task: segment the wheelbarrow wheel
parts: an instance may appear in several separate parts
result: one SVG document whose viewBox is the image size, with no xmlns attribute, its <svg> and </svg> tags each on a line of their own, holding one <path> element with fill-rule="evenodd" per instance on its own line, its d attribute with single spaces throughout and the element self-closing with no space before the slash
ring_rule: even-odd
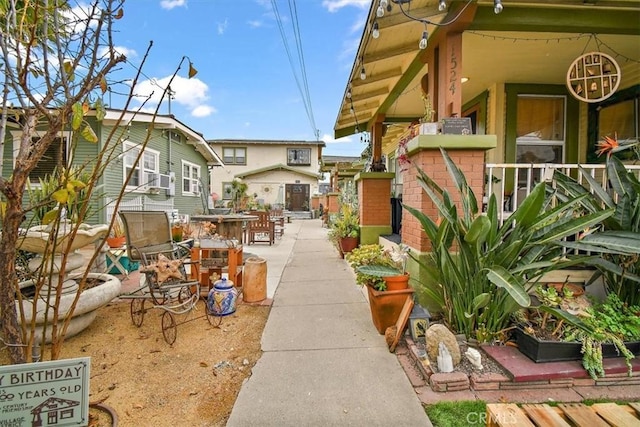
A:
<svg viewBox="0 0 640 427">
<path fill-rule="evenodd" d="M 139 298 L 135 298 L 131 300 L 130 309 L 130 313 L 132 322 L 135 326 L 139 327 L 143 324 L 145 311 L 144 304 L 145 299 Z"/>
<path fill-rule="evenodd" d="M 215 315 L 211 310 L 210 312 L 207 302 L 208 301 L 204 299 L 205 309 L 207 320 L 211 326 L 215 327 L 219 327 L 222 321 L 222 316 Z"/>
<path fill-rule="evenodd" d="M 222 321 L 222 316 L 212 315 L 214 314 L 207 313 L 207 319 L 210 325 L 214 327 L 219 327 Z"/>
<path fill-rule="evenodd" d="M 176 340 L 177 334 L 177 327 L 175 319 L 172 313 L 168 311 L 165 311 L 162 316 L 162 330 L 165 341 L 171 346 Z"/>
</svg>

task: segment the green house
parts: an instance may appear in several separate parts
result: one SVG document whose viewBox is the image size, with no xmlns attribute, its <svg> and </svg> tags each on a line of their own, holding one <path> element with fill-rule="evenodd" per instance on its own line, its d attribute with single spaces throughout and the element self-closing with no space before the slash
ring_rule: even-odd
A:
<svg viewBox="0 0 640 427">
<path fill-rule="evenodd" d="M 103 223 L 109 221 L 115 210 L 114 203 L 124 186 L 124 192 L 119 209 L 152 210 L 162 210 L 173 215 L 191 215 L 205 212 L 208 206 L 210 167 L 223 165 L 222 161 L 209 146 L 203 136 L 171 115 L 157 115 L 146 113 L 108 109 L 104 118 L 98 121 L 94 110 L 89 112 L 86 119 L 98 137 L 98 143 L 92 143 L 80 137 L 71 154 L 73 137 L 70 132 L 63 132 L 60 137 L 48 150 L 30 176 L 32 185 L 38 185 L 39 179 L 52 172 L 56 166 L 62 164 L 94 166 L 98 155 L 106 145 L 113 149 L 97 187 L 92 216 L 86 221 L 92 223 Z M 9 176 L 14 166 L 14 157 L 12 153 L 17 152 L 22 131 L 18 122 L 8 122 L 4 148 L 3 176 Z M 138 160 L 139 150 L 144 151 Z M 127 177 L 132 170 L 131 178 L 127 181 Z"/>
</svg>

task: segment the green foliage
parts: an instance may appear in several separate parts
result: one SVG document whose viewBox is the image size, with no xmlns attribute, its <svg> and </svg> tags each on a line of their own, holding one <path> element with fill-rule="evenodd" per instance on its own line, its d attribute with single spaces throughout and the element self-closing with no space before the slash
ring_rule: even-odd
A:
<svg viewBox="0 0 640 427">
<path fill-rule="evenodd" d="M 603 277 L 608 292 L 616 294 L 622 300 L 632 305 L 640 305 L 640 183 L 634 173 L 627 170 L 625 166 L 618 158 L 612 156 L 607 158 L 606 171 L 609 178 L 610 188 L 604 188 L 581 167 L 586 182 L 582 185 L 572 178 L 558 171 L 554 175 L 561 197 L 570 198 L 581 198 L 581 208 L 585 213 L 601 212 L 602 206 L 615 212 L 605 220 L 601 229 L 591 231 L 579 241 L 562 243 L 568 248 L 591 252 L 596 255 L 586 261 L 589 264 L 595 266 Z"/>
<path fill-rule="evenodd" d="M 381 268 L 392 268 L 397 270 L 397 265 L 388 252 L 384 250 L 383 246 L 379 244 L 368 244 L 359 246 L 346 255 L 346 260 L 356 273 L 356 283 L 360 285 L 366 285 L 371 286 L 380 291 L 386 290 L 386 285 L 381 275 L 373 274 Z M 375 266 L 375 269 L 368 273 L 362 270 L 366 266 Z"/>
<path fill-rule="evenodd" d="M 571 199 L 555 205 L 551 205 L 551 196 L 544 183 L 538 184 L 504 224 L 499 222 L 496 195 L 489 196 L 487 214 L 479 213 L 478 203 L 464 176 L 445 151 L 441 149 L 447 167 L 460 195 L 461 209 L 453 203 L 453 197 L 439 186 L 422 170 L 418 169 L 418 182 L 438 209 L 439 223 L 417 209 L 404 205 L 407 210 L 418 219 L 432 245 L 432 252 L 425 265 L 427 274 L 441 286 L 433 292 L 442 304 L 444 318 L 452 329 L 469 337 L 474 336 L 481 341 L 490 341 L 509 325 L 511 312 L 530 305 L 528 290 L 545 273 L 580 263 L 581 259 L 565 260 L 558 242 L 565 237 L 573 235 L 601 222 L 613 214 L 613 209 L 607 209 L 581 216 L 575 216 L 575 209 L 582 198 Z"/>
<path fill-rule="evenodd" d="M 335 234 L 337 238 L 350 237 L 358 237 L 360 228 L 359 225 L 359 216 L 357 210 L 355 210 L 349 205 L 342 205 L 338 215 L 335 216 L 331 224 L 331 231 Z"/>
<path fill-rule="evenodd" d="M 330 225 L 330 239 L 336 243 L 340 238 L 349 237 L 359 237 L 360 227 L 360 221 L 359 217 L 357 196 L 353 187 L 352 181 L 344 184 L 339 196 L 339 210 L 337 214 L 332 217 Z"/>
<path fill-rule="evenodd" d="M 434 427 L 467 427 L 470 425 L 485 425 L 486 402 L 479 400 L 474 401 L 443 401 L 430 405 L 426 406 L 425 410 L 430 420 Z"/>
<path fill-rule="evenodd" d="M 630 362 L 635 356 L 626 348 L 623 341 L 640 339 L 640 307 L 627 305 L 620 301 L 617 296 L 610 294 L 606 300 L 587 309 L 586 315 L 581 316 L 575 315 L 561 309 L 548 306 L 540 306 L 539 309 L 565 323 L 562 333 L 562 340 L 570 342 L 582 342 L 583 366 L 593 379 L 605 376 L 602 355 L 602 343 L 612 343 L 624 359 L 628 368 L 628 375 L 632 374 L 632 366 Z"/>
<path fill-rule="evenodd" d="M 231 193 L 231 197 L 229 203 L 228 201 L 228 206 L 232 208 L 236 212 L 240 211 L 248 207 L 249 200 L 250 198 L 247 194 L 248 186 L 247 184 L 238 179 L 234 179 L 231 184 L 230 188 L 228 187 L 226 191 Z"/>
<path fill-rule="evenodd" d="M 27 209 L 32 211 L 35 222 L 45 225 L 49 223 L 57 216 L 58 212 L 64 212 L 71 221 L 80 221 L 81 211 L 90 207 L 86 186 L 91 178 L 89 173 L 77 167 L 72 167 L 68 169 L 56 168 L 51 174 L 39 179 L 39 186 L 31 186 L 27 180 L 27 197 L 29 205 Z M 90 212 L 85 212 L 84 217 L 88 216 Z"/>
</svg>

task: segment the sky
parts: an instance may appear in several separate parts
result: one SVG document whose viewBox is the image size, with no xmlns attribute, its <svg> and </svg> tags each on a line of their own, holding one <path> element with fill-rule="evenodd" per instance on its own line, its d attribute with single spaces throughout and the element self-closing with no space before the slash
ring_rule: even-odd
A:
<svg viewBox="0 0 640 427">
<path fill-rule="evenodd" d="M 136 94 L 153 94 L 159 95 L 179 66 L 180 70 L 171 85 L 174 96 L 170 103 L 164 99 L 159 111 L 163 115 L 172 112 L 181 122 L 210 139 L 320 140 L 325 142 L 324 155 L 359 156 L 365 146 L 358 134 L 337 140 L 333 136 L 333 130 L 371 1 L 365 0 L 129 0 L 124 3 L 124 17 L 115 23 L 114 43 L 118 51 L 126 55 L 128 62 L 118 73 L 134 77 L 135 67 L 140 66 L 151 41 L 152 46 L 143 66 L 141 80 L 135 89 Z M 107 102 L 112 108 L 122 108 L 115 94 Z M 194 78 L 188 79 L 189 60 L 198 72 Z M 298 28 L 299 38 L 297 43 L 294 28 Z M 140 104 L 134 102 L 130 108 L 137 108 Z M 182 57 L 188 57 L 180 67 Z M 154 106 L 146 104 L 145 110 Z"/>
</svg>

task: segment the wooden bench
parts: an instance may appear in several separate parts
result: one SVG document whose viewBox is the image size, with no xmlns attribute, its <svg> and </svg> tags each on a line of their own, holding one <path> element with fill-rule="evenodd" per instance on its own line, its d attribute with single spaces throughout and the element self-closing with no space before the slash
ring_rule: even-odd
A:
<svg viewBox="0 0 640 427">
<path fill-rule="evenodd" d="M 546 404 L 524 404 L 520 407 L 514 403 L 504 404 L 487 404 L 487 412 L 486 425 L 492 427 L 507 426 L 570 427 L 608 427 L 612 426 L 627 427 L 640 427 L 640 402 L 626 405 L 619 405 L 615 403 L 600 403 L 589 406 L 579 403 L 573 403 L 559 404 L 556 408 Z"/>
</svg>

